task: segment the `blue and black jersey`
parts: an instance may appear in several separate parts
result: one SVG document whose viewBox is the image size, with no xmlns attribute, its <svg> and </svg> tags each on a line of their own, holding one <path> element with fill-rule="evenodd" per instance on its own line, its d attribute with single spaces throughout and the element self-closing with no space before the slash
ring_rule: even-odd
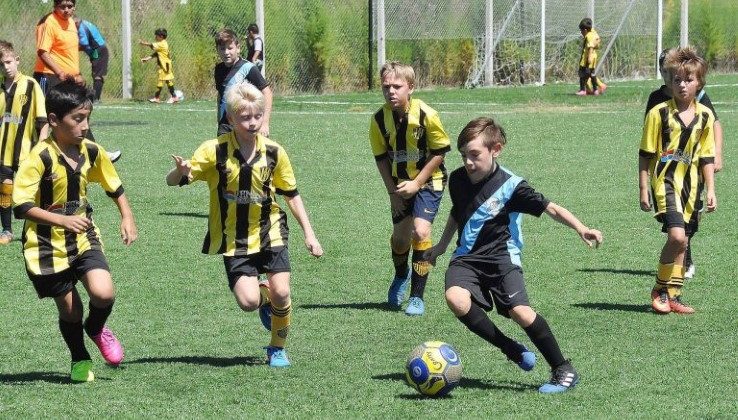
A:
<svg viewBox="0 0 738 420">
<path fill-rule="evenodd" d="M 265 89 L 269 84 L 254 64 L 241 58 L 232 66 L 228 67 L 222 62 L 217 64 L 214 70 L 215 85 L 218 93 L 218 97 L 217 101 L 218 105 L 218 135 L 230 132 L 232 128 L 228 122 L 226 115 L 225 93 L 229 87 L 247 81 L 260 90 Z"/>
<path fill-rule="evenodd" d="M 463 167 L 452 172 L 449 179 L 449 192 L 452 202 L 451 217 L 459 224 L 457 246 L 452 258 L 469 262 L 480 261 L 491 263 L 521 265 L 521 253 L 523 246 L 521 225 L 523 212 L 539 217 L 550 203 L 543 195 L 537 192 L 524 180 L 498 165 L 496 169 L 485 179 L 475 184 L 471 182 L 466 171 Z"/>
</svg>

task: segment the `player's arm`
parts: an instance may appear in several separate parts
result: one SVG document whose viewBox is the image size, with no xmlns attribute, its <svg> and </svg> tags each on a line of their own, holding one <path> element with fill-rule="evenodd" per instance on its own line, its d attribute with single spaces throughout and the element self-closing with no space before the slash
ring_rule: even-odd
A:
<svg viewBox="0 0 738 420">
<path fill-rule="evenodd" d="M 458 224 L 451 214 L 449 214 L 441 237 L 438 242 L 424 253 L 424 257 L 435 267 L 437 258 L 445 253 L 450 243 L 458 229 Z"/>
<path fill-rule="evenodd" d="M 270 86 L 266 86 L 265 88 L 261 90 L 264 96 L 264 109 L 262 119 L 262 125 L 260 131 L 261 134 L 269 138 L 270 131 L 269 127 L 271 112 L 272 112 L 273 94 L 272 90 Z"/>
<path fill-rule="evenodd" d="M 650 195 L 650 168 L 652 159 L 656 158 L 657 150 L 657 142 L 661 142 L 661 124 L 659 111 L 654 108 L 647 112 L 645 120 L 639 150 L 638 173 L 640 209 L 647 212 L 651 210 Z"/>
<path fill-rule="evenodd" d="M 575 230 L 583 241 L 590 247 L 594 246 L 597 247 L 603 242 L 603 237 L 601 232 L 595 229 L 590 228 L 585 225 L 567 209 L 552 202 L 549 202 L 545 209 L 545 213 L 558 222 L 563 224 Z"/>
<path fill-rule="evenodd" d="M 714 183 L 715 163 L 708 163 L 703 165 L 702 166 L 702 173 L 705 184 L 706 196 L 706 207 L 708 212 L 712 212 L 716 210 L 717 206 L 717 201 Z"/>
<path fill-rule="evenodd" d="M 143 40 L 139 40 L 139 43 L 140 45 L 149 47 L 153 49 L 153 43 Z"/>
<path fill-rule="evenodd" d="M 650 197 L 649 191 L 650 177 L 649 171 L 651 158 L 643 155 L 639 155 L 639 167 L 638 171 L 639 187 L 639 197 L 640 207 L 642 210 L 647 212 L 651 210 Z"/>
<path fill-rule="evenodd" d="M 121 216 L 120 233 L 124 244 L 129 245 L 137 239 L 138 235 L 137 227 L 129 203 L 125 194 L 121 194 L 118 196 L 113 198 L 119 210 Z"/>
<path fill-rule="evenodd" d="M 408 199 L 414 196 L 420 189 L 432 176 L 435 170 L 437 170 L 443 162 L 445 157 L 444 155 L 433 155 L 432 157 L 414 179 L 401 182 L 397 185 L 396 194 L 403 198 Z"/>
<path fill-rule="evenodd" d="M 714 172 L 716 173 L 721 171 L 723 167 L 723 156 L 722 152 L 723 148 L 723 130 L 720 121 L 716 120 L 713 126 L 715 145 L 715 155 Z"/>
<path fill-rule="evenodd" d="M 323 250 L 314 232 L 304 205 L 299 193 L 293 196 L 285 195 L 285 200 L 291 212 L 300 225 L 304 233 L 305 239 L 305 245 L 312 256 L 319 257 L 323 255 Z"/>
<path fill-rule="evenodd" d="M 48 225 L 61 227 L 65 230 L 78 234 L 82 233 L 92 227 L 92 221 L 85 216 L 79 215 L 63 215 L 54 213 L 44 210 L 39 207 L 34 206 L 34 207 L 29 208 L 23 213 L 16 212 L 16 217 L 32 221 L 38 224 Z"/>
<path fill-rule="evenodd" d="M 175 155 L 171 155 L 174 161 L 175 167 L 170 170 L 166 177 L 166 181 L 168 186 L 187 185 L 193 180 L 191 162 L 180 156 Z"/>
</svg>

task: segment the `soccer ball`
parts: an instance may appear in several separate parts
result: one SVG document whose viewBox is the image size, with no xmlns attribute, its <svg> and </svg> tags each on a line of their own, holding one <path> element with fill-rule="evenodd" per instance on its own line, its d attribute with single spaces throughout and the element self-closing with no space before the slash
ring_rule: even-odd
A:
<svg viewBox="0 0 738 420">
<path fill-rule="evenodd" d="M 453 347 L 446 343 L 438 341 L 428 341 L 418 346 L 411 352 L 406 365 L 406 379 L 409 385 L 424 395 L 436 397 L 444 396 L 451 392 L 460 382 L 462 371 L 462 366 L 458 354 Z"/>
<path fill-rule="evenodd" d="M 182 90 L 177 89 L 176 91 L 175 89 L 175 95 L 179 101 L 183 101 L 184 99 L 184 94 Z"/>
</svg>

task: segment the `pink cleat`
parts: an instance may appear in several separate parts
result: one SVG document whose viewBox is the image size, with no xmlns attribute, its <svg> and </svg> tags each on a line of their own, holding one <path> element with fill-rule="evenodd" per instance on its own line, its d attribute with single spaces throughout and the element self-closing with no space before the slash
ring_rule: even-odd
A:
<svg viewBox="0 0 738 420">
<path fill-rule="evenodd" d="M 576 92 L 576 96 L 586 96 L 587 94 L 588 93 L 584 90 L 579 90 L 581 91 Z"/>
<path fill-rule="evenodd" d="M 98 336 L 90 337 L 99 349 L 106 363 L 113 366 L 118 366 L 124 358 L 124 350 L 120 343 L 111 330 L 105 325 Z"/>
</svg>

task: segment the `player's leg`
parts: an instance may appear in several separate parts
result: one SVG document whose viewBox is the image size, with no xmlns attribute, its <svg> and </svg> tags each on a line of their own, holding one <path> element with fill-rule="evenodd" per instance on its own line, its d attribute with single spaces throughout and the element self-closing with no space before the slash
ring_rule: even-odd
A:
<svg viewBox="0 0 738 420">
<path fill-rule="evenodd" d="M 576 95 L 581 96 L 586 96 L 586 83 L 590 76 L 588 68 L 580 66 L 578 74 L 579 76 L 579 91 L 576 92 Z"/>
<path fill-rule="evenodd" d="M 94 374 L 91 369 L 92 367 L 91 357 L 85 346 L 82 320 L 83 314 L 83 305 L 80 297 L 76 289 L 72 285 L 71 289 L 58 296 L 53 297 L 59 314 L 59 328 L 63 338 L 70 352 L 71 358 L 71 380 L 74 382 L 88 382 L 94 380 Z"/>
<path fill-rule="evenodd" d="M 160 97 L 164 84 L 164 80 L 160 79 L 157 82 L 157 89 L 153 97 L 149 99 L 149 102 L 155 103 L 159 103 L 161 102 Z"/>
<path fill-rule="evenodd" d="M 685 274 L 684 262 L 688 241 L 683 223 L 681 226 L 672 226 L 667 229 L 667 241 L 662 250 L 659 269 L 660 270 L 671 263 L 672 270 L 666 283 L 666 287 L 669 299 L 669 304 L 671 312 L 683 314 L 690 314 L 694 313 L 694 309 L 682 301 L 682 290 L 684 283 L 684 272 Z M 665 273 L 658 273 L 665 277 Z"/>
<path fill-rule="evenodd" d="M 271 309 L 269 295 L 268 285 L 261 285 L 259 281 L 259 269 L 263 267 L 264 262 L 262 253 L 245 256 L 236 256 L 232 257 L 224 256 L 224 265 L 230 288 L 235 298 L 237 303 L 242 310 L 249 312 L 259 309 L 260 319 L 264 327 L 267 331 L 271 330 Z"/>
<path fill-rule="evenodd" d="M 13 171 L 9 168 L 0 165 L 0 222 L 1 226 L 0 233 L 0 245 L 5 245 L 10 243 L 13 239 L 12 226 L 12 202 L 13 180 Z"/>
<path fill-rule="evenodd" d="M 80 256 L 75 264 L 75 268 L 80 276 L 89 296 L 89 312 L 84 327 L 87 334 L 97 346 L 106 362 L 111 365 L 118 366 L 124 357 L 124 350 L 114 333 L 105 325 L 112 311 L 115 300 L 115 289 L 106 259 L 102 251 L 90 250 Z"/>
<path fill-rule="evenodd" d="M 434 191 L 428 188 L 422 188 L 416 195 L 412 207 L 413 223 L 412 242 L 412 266 L 410 296 L 406 310 L 406 315 L 417 316 L 424 314 L 423 295 L 431 267 L 430 263 L 424 256 L 425 252 L 432 246 L 431 227 L 440 206 L 443 191 Z"/>
<path fill-rule="evenodd" d="M 408 286 L 410 282 L 410 274 L 409 259 L 413 226 L 413 219 L 408 213 L 406 208 L 401 215 L 393 218 L 393 232 L 390 240 L 392 259 L 395 272 L 393 279 L 388 290 L 388 303 L 392 308 L 399 309 L 406 296 Z"/>
<path fill-rule="evenodd" d="M 271 298 L 272 312 L 271 320 L 272 324 L 270 345 L 267 348 L 267 355 L 270 366 L 275 367 L 285 367 L 291 366 L 284 348 L 291 324 L 291 314 L 292 310 L 290 288 L 290 272 L 277 272 L 275 273 L 268 273 L 269 289 Z"/>
<path fill-rule="evenodd" d="M 179 102 L 179 98 L 177 96 L 175 92 L 175 89 L 173 79 L 171 79 L 166 81 L 170 95 L 170 98 L 166 102 L 170 104 Z"/>
<path fill-rule="evenodd" d="M 94 100 L 99 103 L 104 83 L 104 79 L 108 72 L 109 54 L 107 46 L 103 46 L 98 49 L 98 58 L 91 61 L 91 66 L 93 78 L 93 86 L 95 93 Z"/>
</svg>

